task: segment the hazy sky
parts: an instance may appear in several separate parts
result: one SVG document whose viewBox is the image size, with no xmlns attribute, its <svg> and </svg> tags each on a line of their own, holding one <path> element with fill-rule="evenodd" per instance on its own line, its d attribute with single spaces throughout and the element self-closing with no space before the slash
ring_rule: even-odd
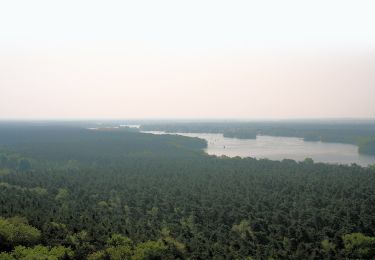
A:
<svg viewBox="0 0 375 260">
<path fill-rule="evenodd" d="M 0 119 L 21 118 L 261 118 L 375 117 L 375 1 L 301 1 L 217 1 L 177 1 L 80 1 L 27 0 L 23 1 L 0 1 Z"/>
</svg>

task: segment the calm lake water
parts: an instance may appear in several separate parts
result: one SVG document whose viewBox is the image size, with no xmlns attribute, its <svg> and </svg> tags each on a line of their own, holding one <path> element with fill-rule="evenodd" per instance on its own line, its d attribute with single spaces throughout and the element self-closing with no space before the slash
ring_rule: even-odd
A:
<svg viewBox="0 0 375 260">
<path fill-rule="evenodd" d="M 313 142 L 307 142 L 300 138 L 287 137 L 259 136 L 255 139 L 248 139 L 226 138 L 222 134 L 200 133 L 167 133 L 169 134 L 176 134 L 185 136 L 201 138 L 207 140 L 208 146 L 205 152 L 211 155 L 225 155 L 231 157 L 239 156 L 244 157 L 265 158 L 273 160 L 291 159 L 299 161 L 303 160 L 308 157 L 317 162 L 348 164 L 355 163 L 359 165 L 366 166 L 370 164 L 375 164 L 375 156 L 362 155 L 358 153 L 358 147 L 354 145 L 335 143 Z M 144 133 L 161 134 L 166 134 L 165 132 L 159 131 L 144 131 Z"/>
</svg>

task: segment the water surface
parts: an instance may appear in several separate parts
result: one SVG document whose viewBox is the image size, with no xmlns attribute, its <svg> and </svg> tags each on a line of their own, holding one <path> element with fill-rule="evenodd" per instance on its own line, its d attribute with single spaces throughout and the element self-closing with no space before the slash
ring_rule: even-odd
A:
<svg viewBox="0 0 375 260">
<path fill-rule="evenodd" d="M 273 160 L 292 159 L 300 162 L 306 158 L 311 158 L 317 162 L 348 164 L 355 163 L 359 165 L 366 166 L 370 164 L 375 164 L 375 156 L 363 155 L 358 153 L 358 147 L 354 145 L 337 143 L 314 142 L 306 141 L 300 138 L 288 137 L 261 136 L 259 134 L 256 139 L 248 139 L 226 138 L 223 134 L 201 133 L 167 133 L 170 134 L 176 134 L 185 136 L 201 138 L 207 140 L 208 145 L 205 152 L 211 155 L 215 155 L 219 156 L 224 155 L 231 157 L 239 156 L 244 157 L 265 158 Z M 165 132 L 159 131 L 144 131 L 145 133 L 160 134 L 166 134 Z"/>
</svg>

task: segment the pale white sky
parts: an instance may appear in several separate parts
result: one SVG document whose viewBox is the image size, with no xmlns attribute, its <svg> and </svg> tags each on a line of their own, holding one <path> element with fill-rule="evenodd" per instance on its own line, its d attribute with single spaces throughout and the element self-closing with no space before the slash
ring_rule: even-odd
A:
<svg viewBox="0 0 375 260">
<path fill-rule="evenodd" d="M 52 1 L 0 1 L 0 118 L 211 118 L 309 118 L 332 117 L 375 117 L 375 1 L 217 1 Z"/>
</svg>

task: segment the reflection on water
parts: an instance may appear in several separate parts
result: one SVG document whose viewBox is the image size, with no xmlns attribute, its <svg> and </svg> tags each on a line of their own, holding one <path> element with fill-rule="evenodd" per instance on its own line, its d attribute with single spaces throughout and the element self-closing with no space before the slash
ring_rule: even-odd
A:
<svg viewBox="0 0 375 260">
<path fill-rule="evenodd" d="M 120 127 L 124 127 L 133 128 L 139 129 L 140 127 L 140 125 L 130 124 L 126 124 L 124 125 L 120 125 Z"/>
<path fill-rule="evenodd" d="M 247 139 L 225 138 L 222 134 L 200 133 L 171 133 L 185 136 L 201 138 L 207 140 L 208 146 L 205 151 L 211 155 L 224 155 L 232 157 L 238 156 L 243 157 L 265 158 L 273 160 L 291 159 L 299 161 L 309 157 L 318 162 L 348 164 L 355 163 L 364 166 L 371 164 L 375 164 L 375 156 L 362 155 L 358 153 L 358 147 L 353 145 L 336 143 L 312 142 L 307 142 L 300 138 L 286 137 L 259 136 L 255 139 Z M 145 133 L 160 134 L 165 134 L 165 132 L 157 131 L 144 131 Z"/>
</svg>

